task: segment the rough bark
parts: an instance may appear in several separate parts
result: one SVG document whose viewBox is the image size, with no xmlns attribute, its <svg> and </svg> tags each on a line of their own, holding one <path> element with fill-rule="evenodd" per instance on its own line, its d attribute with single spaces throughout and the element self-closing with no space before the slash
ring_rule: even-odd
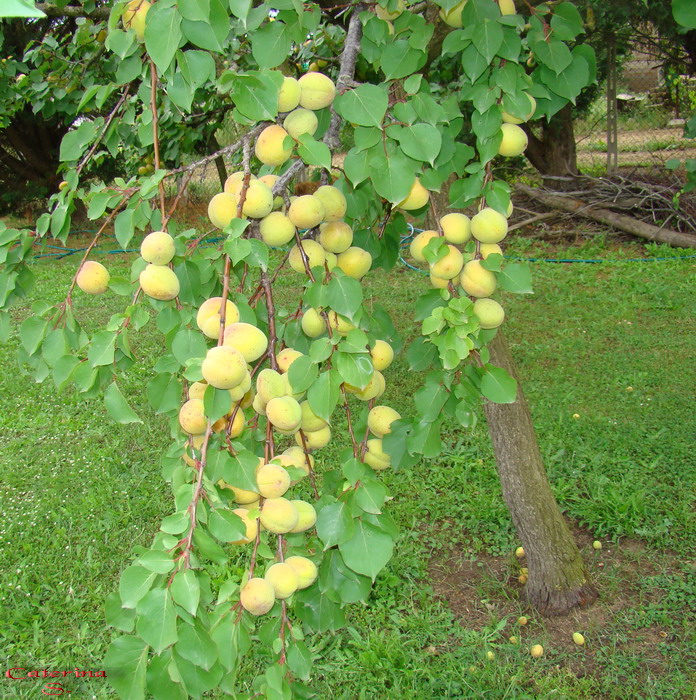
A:
<svg viewBox="0 0 696 700">
<path fill-rule="evenodd" d="M 549 616 L 566 614 L 576 607 L 590 605 L 597 597 L 597 592 L 590 582 L 582 557 L 561 513 L 549 484 L 538 445 L 528 405 L 524 396 L 510 351 L 502 333 L 498 333 L 490 345 L 491 363 L 505 369 L 518 380 L 518 393 L 516 401 L 510 404 L 485 403 L 485 411 L 504 497 L 516 529 L 525 551 L 529 573 L 525 590 L 528 601 L 542 614 Z"/>
<path fill-rule="evenodd" d="M 552 194 L 519 183 L 515 185 L 515 189 L 547 206 L 579 215 L 649 240 L 685 248 L 696 248 L 696 236 L 654 226 L 626 215 L 617 213 L 607 209 L 594 207 L 580 200 L 564 195 Z"/>
<path fill-rule="evenodd" d="M 562 189 L 562 182 L 572 182 L 573 178 L 578 175 L 576 148 L 571 105 L 568 105 L 562 109 L 547 122 L 543 121 L 537 134 L 526 124 L 522 125 L 528 136 L 529 144 L 525 154 L 531 163 L 540 173 L 544 178 L 553 181 L 555 189 Z"/>
</svg>

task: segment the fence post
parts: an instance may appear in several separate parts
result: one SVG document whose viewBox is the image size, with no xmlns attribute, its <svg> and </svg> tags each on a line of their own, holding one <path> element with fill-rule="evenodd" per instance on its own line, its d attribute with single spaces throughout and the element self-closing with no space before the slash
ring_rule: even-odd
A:
<svg viewBox="0 0 696 700">
<path fill-rule="evenodd" d="M 618 116 L 617 91 L 616 36 L 612 33 L 606 33 L 607 49 L 607 144 L 607 163 L 606 165 L 607 173 L 615 172 L 618 166 Z"/>
</svg>

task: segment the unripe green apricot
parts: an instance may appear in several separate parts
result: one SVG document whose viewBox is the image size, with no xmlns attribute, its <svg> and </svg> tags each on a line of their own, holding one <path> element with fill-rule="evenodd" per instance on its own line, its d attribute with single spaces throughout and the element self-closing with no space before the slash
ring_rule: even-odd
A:
<svg viewBox="0 0 696 700">
<path fill-rule="evenodd" d="M 291 531 L 297 524 L 299 519 L 299 514 L 293 504 L 288 500 L 282 497 L 266 499 L 263 503 L 260 516 L 261 525 L 267 530 L 276 534 L 284 534 Z"/>
<path fill-rule="evenodd" d="M 300 404 L 302 415 L 300 429 L 306 433 L 313 432 L 323 429 L 327 425 L 327 421 L 317 416 L 312 410 L 308 401 L 304 401 Z"/>
<path fill-rule="evenodd" d="M 303 195 L 294 199 L 291 203 L 287 213 L 289 220 L 299 229 L 304 230 L 313 228 L 318 225 L 323 221 L 325 212 L 323 203 L 320 199 L 313 195 Z"/>
<path fill-rule="evenodd" d="M 260 467 L 256 474 L 257 485 L 259 494 L 265 498 L 276 498 L 283 496 L 290 486 L 291 481 L 287 471 L 281 466 L 269 463 Z"/>
<path fill-rule="evenodd" d="M 222 297 L 213 297 L 208 299 L 200 306 L 196 317 L 196 321 L 199 328 L 208 338 L 218 338 L 220 327 L 220 312 L 222 301 Z M 228 299 L 225 306 L 225 327 L 239 321 L 239 312 L 237 307 L 233 302 Z"/>
<path fill-rule="evenodd" d="M 270 214 L 273 209 L 273 195 L 270 188 L 264 183 L 259 180 L 252 180 L 247 189 L 242 211 L 243 215 L 252 218 L 260 219 L 265 217 Z"/>
<path fill-rule="evenodd" d="M 415 236 L 411 242 L 409 250 L 412 258 L 418 262 L 425 263 L 426 259 L 423 253 L 423 250 L 431 239 L 439 237 L 438 232 L 433 230 L 426 230 Z"/>
<path fill-rule="evenodd" d="M 208 216 L 212 224 L 219 229 L 224 229 L 237 216 L 238 200 L 238 196 L 226 192 L 222 192 L 214 196 L 210 201 L 208 207 Z"/>
<path fill-rule="evenodd" d="M 459 245 L 466 243 L 471 237 L 471 225 L 470 218 L 463 214 L 454 212 L 446 215 L 440 218 L 439 223 L 445 239 L 449 243 Z"/>
<path fill-rule="evenodd" d="M 284 149 L 284 143 L 285 139 L 288 135 L 287 131 L 280 126 L 275 124 L 265 128 L 261 133 L 258 138 L 255 145 L 255 154 L 258 159 L 266 165 L 273 166 L 279 166 L 286 162 L 292 154 L 292 149 Z"/>
<path fill-rule="evenodd" d="M 106 268 L 99 262 L 90 260 L 84 263 L 78 273 L 76 279 L 76 283 L 81 290 L 88 294 L 99 294 L 103 293 L 107 290 L 110 279 L 110 274 Z"/>
<path fill-rule="evenodd" d="M 481 328 L 486 329 L 493 329 L 498 327 L 504 322 L 505 314 L 503 307 L 497 301 L 487 298 L 479 298 L 474 302 L 473 311 L 474 315 L 478 318 Z"/>
<path fill-rule="evenodd" d="M 337 265 L 346 275 L 355 279 L 360 280 L 370 269 L 372 265 L 372 257 L 368 251 L 358 247 L 351 247 L 337 256 Z"/>
<path fill-rule="evenodd" d="M 260 234 L 263 241 L 270 246 L 277 247 L 285 245 L 295 236 L 296 228 L 285 214 L 281 212 L 271 212 L 260 221 L 259 226 Z"/>
<path fill-rule="evenodd" d="M 332 221 L 332 222 L 321 225 L 319 237 L 319 242 L 326 251 L 336 254 L 339 254 L 345 251 L 351 246 L 353 239 L 353 232 L 351 227 L 343 221 Z"/>
<path fill-rule="evenodd" d="M 205 433 L 207 428 L 207 419 L 205 415 L 203 399 L 190 399 L 182 405 L 179 414 L 179 422 L 183 430 L 190 435 L 201 435 Z"/>
<path fill-rule="evenodd" d="M 391 424 L 395 421 L 401 418 L 400 414 L 392 408 L 387 406 L 373 406 L 368 415 L 367 424 L 369 429 L 375 437 L 381 439 L 387 434 L 391 432 Z"/>
<path fill-rule="evenodd" d="M 281 373 L 269 368 L 265 368 L 257 374 L 256 385 L 256 390 L 257 396 L 264 406 L 271 400 L 275 398 L 279 398 L 285 395 L 285 383 Z"/>
<path fill-rule="evenodd" d="M 345 215 L 347 208 L 347 203 L 344 194 L 336 187 L 329 185 L 323 185 L 316 190 L 313 196 L 320 200 L 324 208 L 324 215 L 323 220 L 328 223 L 340 221 Z"/>
<path fill-rule="evenodd" d="M 285 563 L 277 563 L 268 568 L 264 577 L 272 586 L 277 599 L 284 600 L 291 596 L 299 588 L 299 576 L 292 567 Z"/>
<path fill-rule="evenodd" d="M 248 373 L 245 359 L 240 352 L 231 347 L 223 345 L 211 348 L 207 351 L 206 356 L 202 363 L 201 370 L 203 377 L 208 384 L 218 389 L 231 389 L 239 385 Z"/>
<path fill-rule="evenodd" d="M 258 519 L 249 517 L 249 511 L 244 508 L 237 508 L 232 511 L 233 513 L 241 518 L 246 528 L 245 536 L 241 539 L 231 542 L 231 544 L 245 544 L 250 542 L 256 538 L 258 531 Z"/>
<path fill-rule="evenodd" d="M 489 244 L 498 243 L 504 239 L 507 234 L 508 228 L 508 222 L 504 215 L 492 208 L 486 207 L 476 214 L 471 221 L 471 232 L 474 237 L 482 243 Z"/>
<path fill-rule="evenodd" d="M 448 253 L 442 258 L 430 266 L 431 275 L 443 279 L 454 279 L 462 270 L 464 263 L 464 258 L 461 252 L 453 245 L 448 245 Z"/>
<path fill-rule="evenodd" d="M 385 340 L 378 339 L 370 350 L 370 357 L 371 355 L 374 370 L 381 371 L 379 372 L 386 370 L 391 364 L 394 358 L 394 352 L 392 347 Z"/>
<path fill-rule="evenodd" d="M 299 514 L 298 524 L 290 531 L 293 533 L 300 533 L 309 529 L 315 525 L 317 516 L 315 508 L 309 503 L 299 500 L 293 500 L 292 502 Z"/>
<path fill-rule="evenodd" d="M 323 428 L 316 431 L 305 433 L 303 432 L 305 441 L 303 446 L 302 436 L 299 432 L 295 433 L 295 439 L 298 446 L 303 447 L 306 445 L 307 450 L 311 452 L 325 447 L 331 439 L 331 431 L 328 425 Z"/>
<path fill-rule="evenodd" d="M 301 321 L 301 326 L 304 333 L 311 338 L 317 338 L 326 332 L 326 324 L 324 319 L 316 309 L 310 308 L 303 313 Z"/>
<path fill-rule="evenodd" d="M 291 365 L 295 360 L 304 354 L 290 347 L 284 349 L 278 353 L 276 358 L 279 370 L 282 374 L 287 373 Z"/>
<path fill-rule="evenodd" d="M 148 264 L 140 274 L 139 279 L 140 286 L 145 294 L 150 297 L 159 300 L 165 301 L 174 299 L 179 294 L 180 288 L 179 280 L 173 270 L 166 266 L 160 265 Z"/>
<path fill-rule="evenodd" d="M 329 106 L 334 100 L 336 89 L 332 80 L 327 76 L 317 72 L 310 72 L 302 76 L 298 81 L 301 90 L 300 101 L 300 106 L 307 109 L 314 110 L 318 110 Z"/>
<path fill-rule="evenodd" d="M 505 157 L 513 157 L 521 155 L 526 149 L 528 144 L 528 138 L 524 130 L 515 124 L 503 123 L 501 129 L 503 136 L 501 143 L 498 150 L 498 154 Z"/>
<path fill-rule="evenodd" d="M 141 256 L 146 262 L 161 265 L 166 265 L 171 261 L 175 253 L 175 246 L 174 239 L 167 233 L 163 231 L 149 233 L 142 241 L 140 250 Z"/>
<path fill-rule="evenodd" d="M 265 408 L 267 417 L 273 426 L 285 432 L 294 432 L 299 428 L 302 418 L 302 411 L 297 400 L 288 396 L 271 399 L 267 404 Z"/>
<path fill-rule="evenodd" d="M 390 13 L 386 8 L 379 5 L 375 5 L 374 10 L 375 14 L 381 19 L 387 21 L 395 20 L 402 14 L 405 9 L 405 4 L 404 0 L 398 0 L 396 9 Z"/>
<path fill-rule="evenodd" d="M 268 345 L 268 339 L 263 331 L 248 323 L 236 322 L 225 328 L 223 345 L 232 347 L 239 351 L 247 362 L 253 362 L 258 359 L 266 352 Z"/>
<path fill-rule="evenodd" d="M 311 239 L 303 239 L 301 244 L 302 250 L 299 245 L 295 245 L 290 251 L 288 261 L 291 268 L 295 271 L 301 274 L 306 273 L 302 252 L 307 256 L 307 265 L 310 270 L 314 267 L 323 266 L 326 257 L 325 252 L 321 245 L 317 242 Z"/>
<path fill-rule="evenodd" d="M 419 178 L 416 178 L 407 197 L 398 204 L 397 207 L 406 210 L 414 210 L 419 209 L 428 203 L 430 193 L 420 182 Z"/>
<path fill-rule="evenodd" d="M 537 106 L 535 98 L 532 95 L 526 94 L 530 104 L 529 110 L 523 119 L 514 116 L 504 111 L 502 112 L 502 116 L 503 122 L 518 125 L 527 121 L 531 118 L 536 110 L 536 106 Z"/>
<path fill-rule="evenodd" d="M 279 91 L 278 102 L 278 113 L 289 112 L 297 107 L 300 101 L 301 89 L 297 80 L 291 77 L 285 77 Z"/>
<path fill-rule="evenodd" d="M 465 292 L 469 295 L 475 297 L 488 297 L 495 291 L 496 285 L 496 277 L 492 272 L 482 267 L 479 260 L 471 260 L 465 264 L 460 279 L 460 283 Z"/>
<path fill-rule="evenodd" d="M 240 592 L 240 602 L 243 608 L 253 615 L 258 616 L 262 615 L 270 611 L 275 602 L 275 595 L 273 587 L 269 582 L 261 578 L 251 578 Z"/>
<path fill-rule="evenodd" d="M 288 114 L 283 121 L 283 126 L 288 133 L 296 140 L 303 134 L 308 134 L 312 137 L 318 128 L 318 120 L 314 112 L 310 110 L 302 108 L 297 108 Z"/>
<path fill-rule="evenodd" d="M 299 576 L 299 589 L 304 589 L 310 586 L 316 580 L 318 573 L 316 565 L 308 558 L 300 556 L 291 556 L 286 559 L 285 563 L 291 566 Z"/>
</svg>

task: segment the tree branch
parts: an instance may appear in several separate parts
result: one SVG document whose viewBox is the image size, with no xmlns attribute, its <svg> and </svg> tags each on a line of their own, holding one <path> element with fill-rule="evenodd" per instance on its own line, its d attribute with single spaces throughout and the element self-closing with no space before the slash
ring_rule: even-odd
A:
<svg viewBox="0 0 696 700">
<path fill-rule="evenodd" d="M 111 6 L 104 6 L 96 8 L 88 13 L 83 7 L 67 6 L 61 8 L 55 4 L 47 3 L 36 3 L 35 7 L 50 17 L 72 17 L 70 18 L 87 17 L 93 19 L 108 19 L 111 11 Z"/>
</svg>

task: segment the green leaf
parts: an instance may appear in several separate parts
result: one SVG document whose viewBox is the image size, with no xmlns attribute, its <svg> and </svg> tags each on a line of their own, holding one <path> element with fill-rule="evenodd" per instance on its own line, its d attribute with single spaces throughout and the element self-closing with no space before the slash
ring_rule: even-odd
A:
<svg viewBox="0 0 696 700">
<path fill-rule="evenodd" d="M 381 55 L 381 67 L 387 79 L 391 80 L 405 77 L 417 72 L 425 63 L 427 56 L 423 51 L 412 48 L 408 41 L 400 39 L 387 45 Z"/>
<path fill-rule="evenodd" d="M 114 640 L 109 646 L 104 659 L 104 663 L 109 681 L 120 697 L 130 700 L 143 700 L 145 696 L 145 686 L 148 651 L 148 645 L 143 641 L 133 636 L 123 636 Z"/>
<path fill-rule="evenodd" d="M 113 363 L 114 361 L 116 334 L 114 331 L 100 331 L 93 336 L 88 352 L 88 360 L 91 367 L 105 366 Z"/>
<path fill-rule="evenodd" d="M 138 604 L 137 609 L 136 632 L 143 640 L 153 648 L 154 652 L 158 654 L 164 649 L 177 641 L 176 613 L 171 599 L 168 590 L 163 588 L 157 588 L 148 592 Z"/>
<path fill-rule="evenodd" d="M 261 68 L 274 68 L 284 62 L 288 55 L 292 44 L 291 38 L 286 31 L 286 25 L 279 21 L 270 21 L 251 34 L 252 55 Z"/>
<path fill-rule="evenodd" d="M 380 156 L 372 159 L 370 163 L 371 167 L 371 179 L 377 193 L 389 202 L 396 204 L 402 201 L 408 196 L 415 179 L 415 169 L 410 160 L 403 154 L 398 152 L 389 156 Z"/>
<path fill-rule="evenodd" d="M 60 159 L 62 162 L 67 161 L 74 161 L 81 157 L 87 146 L 95 137 L 97 129 L 97 125 L 94 121 L 86 120 L 81 123 L 76 129 L 67 133 L 62 139 L 60 149 Z"/>
<path fill-rule="evenodd" d="M 553 71 L 558 75 L 571 64 L 572 60 L 571 52 L 563 42 L 551 40 L 541 40 L 534 43 L 532 47 L 534 53 L 539 62 Z"/>
<path fill-rule="evenodd" d="M 135 608 L 137 604 L 150 589 L 157 575 L 153 572 L 136 565 L 131 565 L 124 570 L 121 575 L 119 585 L 119 593 L 123 607 L 130 608 Z"/>
<path fill-rule="evenodd" d="M 240 517 L 231 511 L 221 508 L 217 508 L 210 513 L 208 521 L 208 526 L 212 535 L 222 542 L 233 542 L 244 538 L 246 533 L 246 527 Z"/>
<path fill-rule="evenodd" d="M 326 371 L 321 373 L 313 385 L 309 387 L 307 394 L 307 399 L 312 410 L 317 416 L 326 420 L 330 420 L 332 414 L 339 400 L 341 379 L 340 375 L 334 371 Z"/>
<path fill-rule="evenodd" d="M 324 550 L 348 541 L 354 536 L 355 528 L 350 505 L 343 501 L 338 502 L 325 506 L 321 509 L 317 517 L 316 527 L 318 536 L 324 544 Z"/>
<path fill-rule="evenodd" d="M 177 628 L 178 636 L 178 640 L 176 644 L 176 652 L 183 658 L 189 661 L 195 665 L 209 671 L 217 661 L 218 655 L 217 646 L 206 631 L 199 623 L 193 625 L 180 621 Z"/>
<path fill-rule="evenodd" d="M 554 37 L 563 41 L 573 41 L 577 35 L 584 32 L 582 17 L 575 5 L 569 2 L 562 2 L 553 8 L 553 12 L 550 23 Z"/>
<path fill-rule="evenodd" d="M 200 598 L 200 585 L 195 572 L 190 569 L 177 571 L 170 587 L 170 592 L 174 601 L 192 615 L 196 615 L 197 610 Z"/>
<path fill-rule="evenodd" d="M 336 549 L 330 549 L 325 554 L 319 569 L 318 584 L 322 594 L 337 603 L 348 604 L 366 600 L 371 590 L 371 582 L 369 578 L 356 573 L 347 567 L 340 552 Z"/>
<path fill-rule="evenodd" d="M 693 0 L 672 0 L 672 13 L 675 20 L 678 24 L 689 29 L 696 29 L 696 6 L 693 2 Z"/>
<path fill-rule="evenodd" d="M 205 339 L 201 333 L 190 329 L 182 329 L 177 333 L 172 342 L 172 352 L 177 361 L 183 366 L 192 358 L 204 358 L 208 350 L 208 346 Z"/>
<path fill-rule="evenodd" d="M 392 556 L 394 543 L 392 537 L 373 526 L 358 519 L 355 523 L 355 531 L 351 539 L 339 545 L 339 549 L 347 566 L 357 573 L 371 577 L 373 581 Z"/>
<path fill-rule="evenodd" d="M 347 91 L 343 94 L 336 97 L 333 105 L 336 112 L 348 122 L 354 125 L 380 127 L 384 118 L 388 105 L 388 95 L 386 87 L 381 87 L 370 84 L 364 84 L 355 89 Z"/>
<path fill-rule="evenodd" d="M 179 677 L 176 665 L 172 658 L 172 654 L 170 650 L 166 650 L 161 655 L 155 656 L 150 660 L 146 675 L 147 685 L 147 689 L 156 700 L 187 700 L 187 694 L 182 684 L 173 680 L 171 676 Z"/>
<path fill-rule="evenodd" d="M 167 5 L 164 1 L 152 5 L 148 11 L 145 32 L 145 45 L 148 53 L 159 70 L 161 75 L 169 68 L 182 39 L 181 26 L 181 17 L 176 6 Z"/>
<path fill-rule="evenodd" d="M 372 377 L 374 371 L 372 363 L 368 354 L 361 355 L 356 353 L 339 352 L 335 353 L 333 357 L 336 369 L 345 383 L 361 389 L 365 387 Z"/>
<path fill-rule="evenodd" d="M 105 602 L 105 615 L 107 624 L 125 632 L 129 633 L 133 631 L 135 623 L 135 610 L 122 607 L 120 598 L 117 592 L 112 592 L 107 598 Z"/>
<path fill-rule="evenodd" d="M 318 367 L 307 355 L 302 355 L 293 361 L 288 371 L 288 379 L 294 392 L 298 394 L 307 390 L 316 380 L 318 373 Z"/>
<path fill-rule="evenodd" d="M 174 567 L 174 562 L 170 554 L 161 550 L 148 550 L 137 560 L 137 564 L 149 570 L 159 574 L 164 574 L 170 572 Z"/>
<path fill-rule="evenodd" d="M 155 376 L 147 385 L 146 394 L 148 400 L 153 409 L 156 414 L 168 413 L 179 409 L 181 403 L 182 391 L 182 385 L 180 380 L 175 375 L 168 373 L 162 373 Z"/>
<path fill-rule="evenodd" d="M 520 294 L 533 294 L 530 266 L 526 263 L 511 263 L 504 266 L 502 270 L 497 276 L 500 287 L 510 292 Z"/>
<path fill-rule="evenodd" d="M 485 20 L 478 25 L 473 33 L 472 42 L 479 52 L 485 59 L 489 65 L 500 48 L 503 42 L 503 28 L 496 20 Z"/>
<path fill-rule="evenodd" d="M 20 338 L 22 346 L 30 356 L 34 354 L 39 347 L 48 330 L 48 322 L 43 318 L 36 316 L 29 316 L 22 324 L 20 328 Z"/>
<path fill-rule="evenodd" d="M 442 383 L 434 381 L 428 381 L 422 388 L 417 391 L 414 398 L 421 420 L 426 423 L 430 423 L 438 419 L 450 393 Z"/>
<path fill-rule="evenodd" d="M 517 392 L 517 381 L 507 373 L 504 369 L 490 365 L 485 365 L 486 371 L 481 380 L 481 393 L 492 402 L 497 403 L 512 403 L 516 400 Z"/>
<path fill-rule="evenodd" d="M 389 492 L 386 486 L 380 482 L 375 480 L 363 480 L 355 492 L 355 502 L 360 508 L 366 512 L 374 514 L 380 514 Z"/>
<path fill-rule="evenodd" d="M 223 675 L 223 668 L 217 663 L 208 671 L 188 661 L 175 652 L 174 659 L 176 663 L 176 667 L 182 680 L 187 692 L 187 697 L 192 698 L 200 698 L 209 691 L 218 686 Z"/>
<path fill-rule="evenodd" d="M 291 672 L 300 679 L 305 681 L 309 680 L 312 666 L 312 658 L 308 648 L 304 641 L 300 640 L 293 640 L 289 642 L 286 653 L 287 665 Z"/>
<path fill-rule="evenodd" d="M 104 402 L 109 415 L 120 424 L 142 423 L 142 421 L 130 406 L 114 380 L 104 393 Z"/>
<path fill-rule="evenodd" d="M 554 92 L 558 95 L 574 103 L 576 98 L 589 81 L 590 71 L 587 60 L 578 53 L 572 55 L 571 63 L 560 74 L 556 74 L 543 65 L 540 70 L 540 75 L 544 83 Z"/>
<path fill-rule="evenodd" d="M 246 490 L 257 491 L 256 470 L 258 459 L 253 453 L 246 451 L 241 452 L 234 456 L 225 451 L 214 451 L 213 454 L 208 453 L 208 458 L 214 480 L 222 478 L 227 484 Z"/>
<path fill-rule="evenodd" d="M 442 144 L 442 137 L 440 131 L 434 126 L 430 124 L 420 123 L 401 128 L 395 135 L 404 153 L 408 156 L 417 160 L 433 164 L 440 152 Z"/>
<path fill-rule="evenodd" d="M 322 167 L 327 170 L 331 170 L 331 153 L 327 145 L 320 141 L 316 141 L 310 134 L 301 134 L 298 140 L 298 154 L 306 165 L 313 165 Z"/>
<path fill-rule="evenodd" d="M 482 75 L 484 71 L 488 68 L 489 64 L 473 44 L 465 48 L 461 55 L 461 62 L 464 72 L 472 84 Z"/>
<path fill-rule="evenodd" d="M 326 288 L 327 292 L 326 302 L 332 310 L 341 315 L 352 319 L 354 315 L 362 305 L 363 297 L 362 287 L 359 281 L 346 275 L 335 273 Z"/>
<path fill-rule="evenodd" d="M 215 388 L 209 385 L 206 389 L 204 395 L 204 411 L 207 418 L 214 422 L 226 415 L 230 411 L 231 403 L 230 393 L 227 390 Z"/>
<path fill-rule="evenodd" d="M 338 630 L 346 624 L 345 616 L 340 605 L 334 602 L 327 596 L 321 593 L 318 586 L 311 586 L 297 593 L 295 611 L 300 620 L 309 626 L 312 630 L 322 633 Z"/>
</svg>

